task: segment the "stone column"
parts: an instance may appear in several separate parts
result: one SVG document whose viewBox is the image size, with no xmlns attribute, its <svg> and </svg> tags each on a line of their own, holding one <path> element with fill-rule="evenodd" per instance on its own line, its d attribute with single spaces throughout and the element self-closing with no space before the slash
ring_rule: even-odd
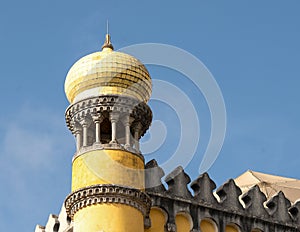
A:
<svg viewBox="0 0 300 232">
<path fill-rule="evenodd" d="M 95 115 L 93 116 L 93 120 L 95 124 L 95 143 L 97 144 L 101 144 L 101 130 L 100 125 L 103 120 L 103 118 L 101 114 L 97 115 Z"/>
<path fill-rule="evenodd" d="M 82 146 L 85 147 L 89 144 L 87 144 L 88 142 L 88 135 L 87 133 L 88 127 L 90 124 L 90 120 L 86 119 L 88 118 L 83 118 L 85 119 L 81 120 L 81 122 L 80 122 L 82 126 Z"/>
<path fill-rule="evenodd" d="M 78 152 L 82 145 L 81 142 L 81 135 L 82 131 L 81 128 L 76 128 L 75 132 L 76 142 L 76 149 Z"/>
<path fill-rule="evenodd" d="M 119 118 L 119 114 L 115 112 L 111 112 L 110 115 L 111 127 L 112 131 L 110 144 L 111 143 L 117 143 L 117 123 Z"/>
<path fill-rule="evenodd" d="M 71 122 L 72 128 L 72 132 L 75 136 L 76 140 L 76 150 L 79 151 L 79 149 L 80 149 L 82 145 L 81 140 L 82 142 L 82 136 L 81 138 L 82 133 L 82 129 L 79 123 L 72 120 Z"/>
<path fill-rule="evenodd" d="M 130 117 L 129 113 L 128 115 L 126 115 L 123 121 L 123 123 L 125 127 L 125 147 L 126 149 L 130 148 L 130 136 L 131 138 L 130 129 L 131 123 L 133 122 L 134 118 Z"/>
<path fill-rule="evenodd" d="M 134 146 L 137 151 L 140 152 L 140 148 L 139 139 L 142 127 L 141 123 L 139 122 L 135 124 L 134 129 Z"/>
</svg>

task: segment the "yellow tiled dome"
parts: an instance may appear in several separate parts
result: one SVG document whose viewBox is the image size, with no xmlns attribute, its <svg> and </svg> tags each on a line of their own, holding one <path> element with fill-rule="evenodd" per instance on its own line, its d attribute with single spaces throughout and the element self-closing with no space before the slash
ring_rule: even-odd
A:
<svg viewBox="0 0 300 232">
<path fill-rule="evenodd" d="M 107 35 L 102 51 L 93 53 L 83 57 L 76 62 L 71 68 L 68 73 L 65 82 L 65 92 L 68 99 L 71 104 L 86 98 L 104 95 L 118 95 L 136 98 L 141 101 L 146 102 L 149 100 L 152 90 L 152 85 L 151 78 L 145 66 L 138 60 L 132 56 L 124 53 L 113 51 L 113 47 L 110 42 L 110 37 Z"/>
</svg>

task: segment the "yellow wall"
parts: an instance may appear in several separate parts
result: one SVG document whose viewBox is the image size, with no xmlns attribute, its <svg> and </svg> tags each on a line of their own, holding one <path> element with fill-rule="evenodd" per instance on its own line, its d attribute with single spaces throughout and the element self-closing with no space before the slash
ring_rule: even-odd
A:
<svg viewBox="0 0 300 232">
<path fill-rule="evenodd" d="M 165 232 L 164 227 L 166 223 L 167 218 L 166 217 L 162 210 L 156 208 L 152 208 L 150 212 L 151 226 L 151 228 L 145 230 L 145 232 Z"/>
<path fill-rule="evenodd" d="M 177 214 L 175 220 L 177 231 L 178 232 L 190 232 L 190 231 L 192 227 L 190 220 L 186 216 L 182 214 L 178 214 L 178 216 Z"/>
<path fill-rule="evenodd" d="M 202 220 L 200 224 L 200 228 L 202 232 L 217 232 L 215 224 L 209 220 L 203 219 L 205 220 Z"/>
<path fill-rule="evenodd" d="M 144 161 L 139 157 L 131 153 L 126 151 L 116 150 L 93 150 L 85 153 L 76 158 L 73 162 L 72 173 L 72 191 L 75 191 L 81 188 L 93 185 L 100 184 L 112 184 L 126 186 L 139 189 L 144 189 Z"/>
<path fill-rule="evenodd" d="M 144 222 L 142 213 L 136 209 L 132 207 L 126 205 L 118 204 L 111 204 L 108 203 L 104 204 L 100 204 L 87 207 L 80 210 L 75 214 L 74 219 L 74 232 L 140 232 L 144 231 Z"/>
<path fill-rule="evenodd" d="M 110 184 L 130 187 L 131 188 L 144 189 L 144 163 L 143 159 L 130 152 L 119 150 L 92 150 L 94 151 L 89 151 L 75 158 L 73 162 L 72 171 L 72 191 L 75 191 L 81 188 L 99 184 Z M 141 212 L 133 207 L 124 204 L 102 203 L 95 205 L 89 206 L 79 210 L 74 216 L 74 232 L 140 232 L 144 231 L 144 218 Z"/>
<path fill-rule="evenodd" d="M 225 230 L 225 232 L 239 232 L 239 230 L 237 226 L 233 225 L 226 225 Z"/>
</svg>

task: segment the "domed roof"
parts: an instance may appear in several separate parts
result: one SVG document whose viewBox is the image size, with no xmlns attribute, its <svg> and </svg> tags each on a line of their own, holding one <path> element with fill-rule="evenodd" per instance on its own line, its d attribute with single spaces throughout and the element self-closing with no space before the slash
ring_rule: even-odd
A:
<svg viewBox="0 0 300 232">
<path fill-rule="evenodd" d="M 106 95 L 116 95 L 132 97 L 141 101 L 146 102 L 149 100 L 152 90 L 152 85 L 151 78 L 145 66 L 137 59 L 127 54 L 119 52 L 113 51 L 113 47 L 110 41 L 109 35 L 107 35 L 105 43 L 102 47 L 102 51 L 93 53 L 83 57 L 76 62 L 71 68 L 68 73 L 65 82 L 65 92 L 68 99 L 71 104 L 90 97 Z"/>
</svg>

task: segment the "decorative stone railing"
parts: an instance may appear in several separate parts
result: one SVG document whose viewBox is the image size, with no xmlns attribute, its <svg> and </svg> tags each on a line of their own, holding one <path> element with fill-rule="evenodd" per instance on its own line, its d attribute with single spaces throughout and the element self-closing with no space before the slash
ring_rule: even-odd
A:
<svg viewBox="0 0 300 232">
<path fill-rule="evenodd" d="M 94 144 L 121 144 L 128 150 L 132 152 L 139 152 L 139 140 L 145 133 L 151 124 L 152 118 L 152 112 L 148 105 L 133 98 L 109 95 L 111 96 L 102 96 L 86 99 L 75 103 L 68 107 L 65 114 L 66 123 L 71 132 L 75 135 L 76 139 L 77 151 L 84 147 L 90 146 Z"/>
</svg>

